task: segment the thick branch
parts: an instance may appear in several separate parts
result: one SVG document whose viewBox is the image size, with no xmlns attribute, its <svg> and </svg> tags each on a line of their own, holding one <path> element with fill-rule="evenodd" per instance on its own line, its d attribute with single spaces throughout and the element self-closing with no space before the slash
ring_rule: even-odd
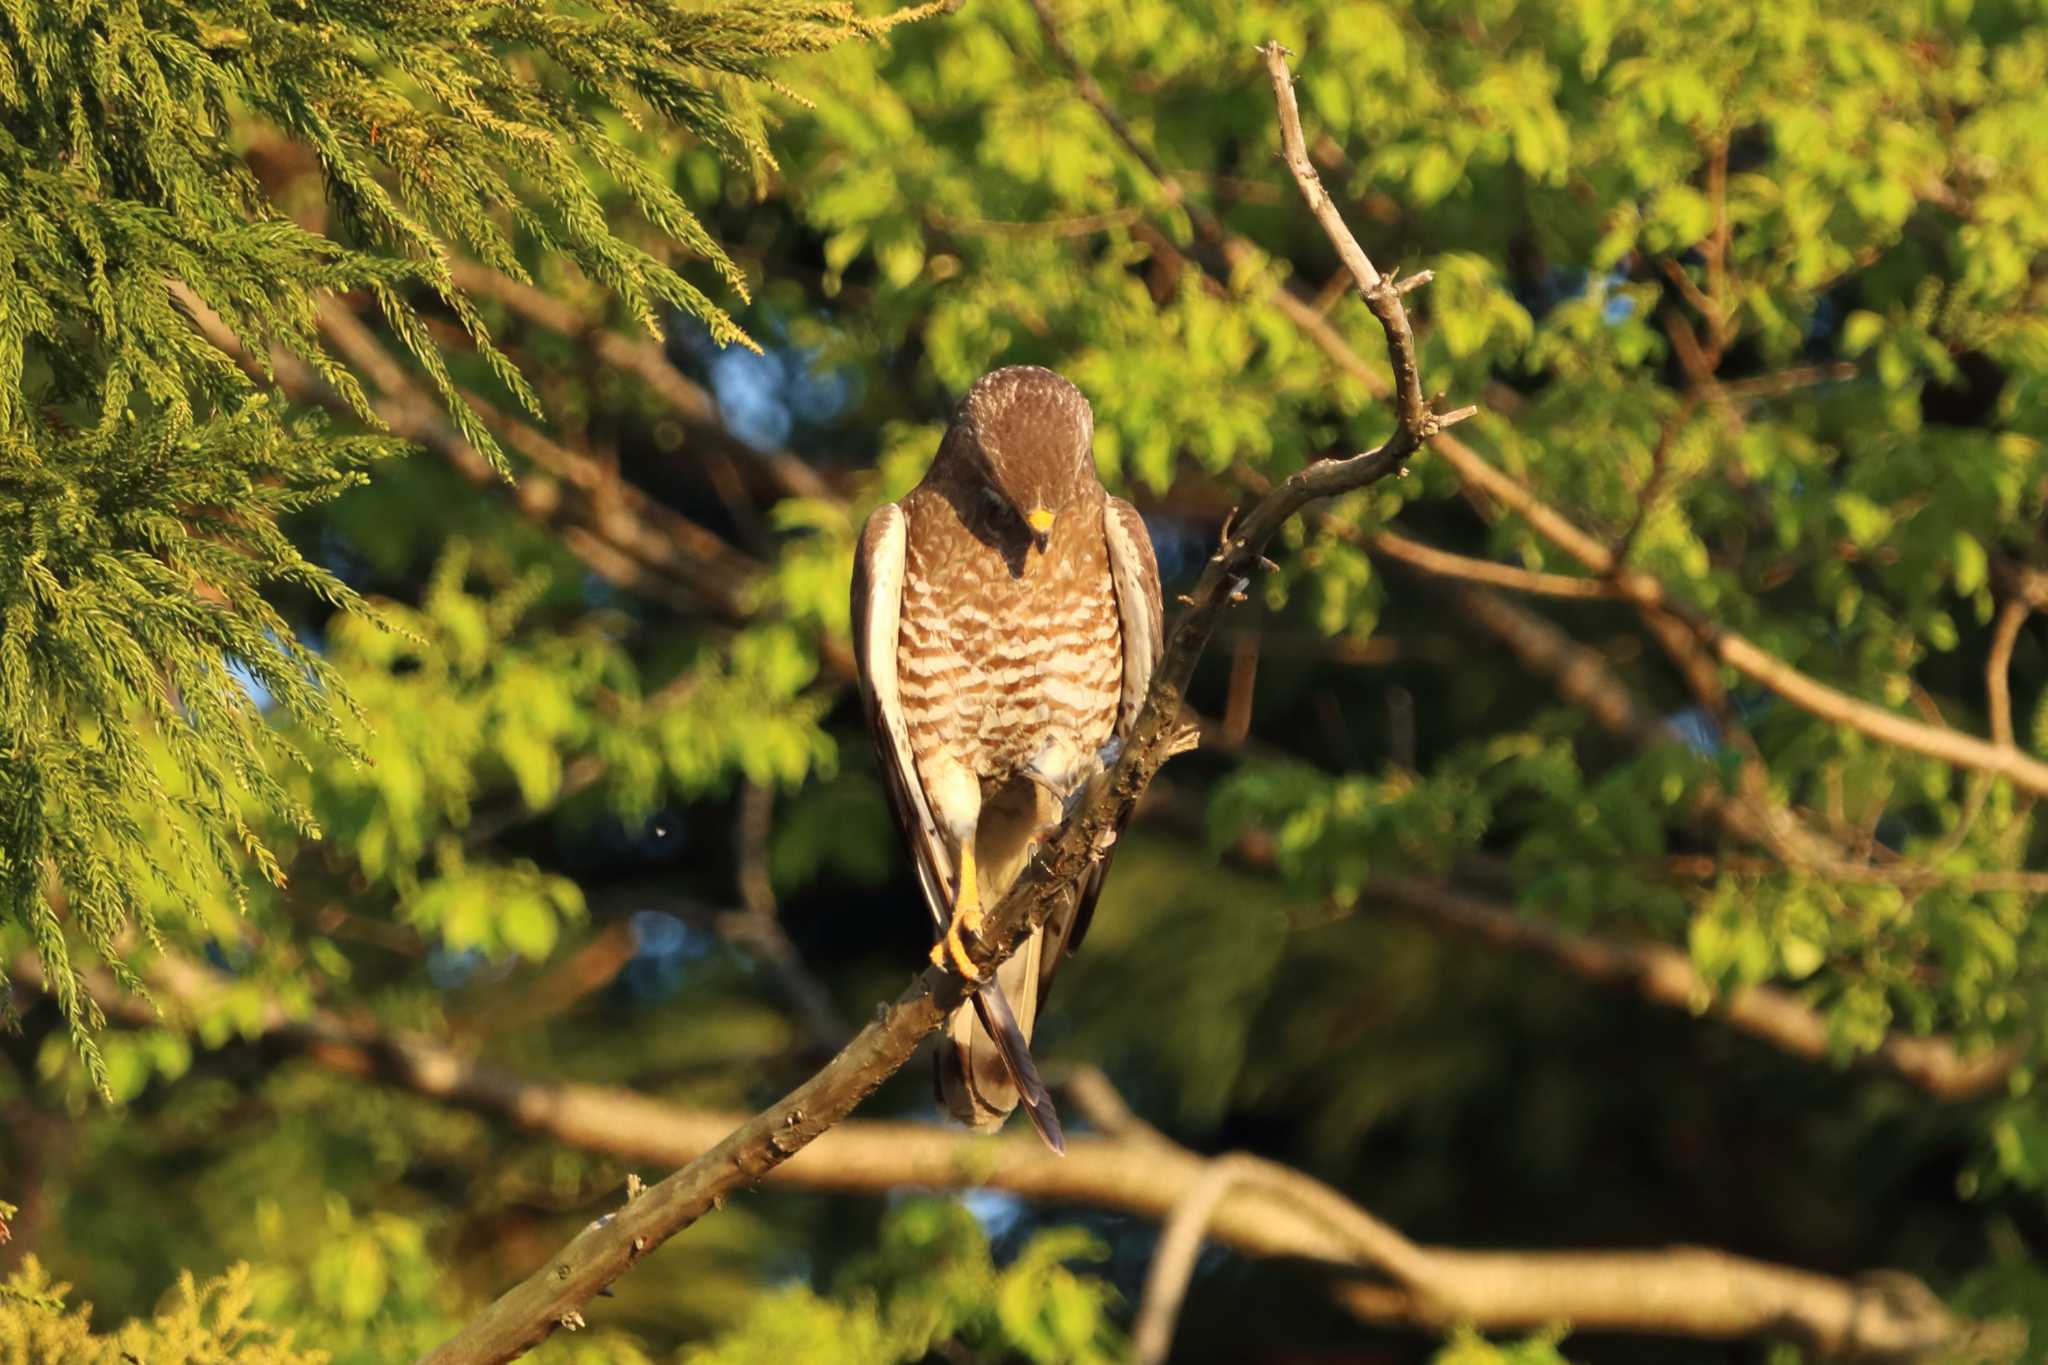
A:
<svg viewBox="0 0 2048 1365">
<path fill-rule="evenodd" d="M 1983 1329 L 1952 1317 L 1917 1279 L 1889 1272 L 1848 1281 L 1696 1247 L 1624 1252 L 1472 1251 L 1418 1245 L 1327 1185 L 1296 1171 L 1242 1153 L 1206 1160 L 1138 1123 L 1116 1124 L 1116 1138 L 1076 1136 L 1062 1159 L 1031 1140 L 978 1137 L 915 1123 L 850 1120 L 767 1174 L 768 1183 L 791 1188 L 879 1194 L 907 1187 L 1000 1190 L 1030 1199 L 1110 1209 L 1154 1219 L 1181 1218 L 1178 1259 L 1196 1233 L 1248 1255 L 1318 1262 L 1340 1277 L 1332 1285 L 1337 1301 L 1368 1321 L 1398 1321 L 1438 1331 L 1459 1321 L 1494 1330 L 1570 1321 L 1575 1328 L 1715 1338 L 1787 1337 L 1829 1357 L 1903 1361 L 1962 1344 Z M 742 1116 L 680 1107 L 619 1088 L 535 1080 L 477 1061 L 433 1040 L 354 1023 L 322 1010 L 297 1019 L 273 1001 L 262 1016 L 265 1043 L 294 1049 L 334 1070 L 496 1116 L 519 1130 L 623 1161 L 694 1168 L 707 1150 L 725 1150 Z M 227 984 L 207 967 L 166 956 L 150 971 L 152 986 L 172 1015 L 202 1008 Z M 123 993 L 98 972 L 88 982 L 111 1016 L 145 1027 L 161 1023 L 156 1004 Z M 626 1238 L 639 1237 L 656 1187 L 581 1233 L 569 1252 L 627 1224 Z M 25 957 L 14 976 L 25 986 L 41 983 L 36 962 Z M 1091 1113 L 1121 1105 L 1112 1091 L 1092 1096 Z M 575 1278 L 577 1262 L 566 1250 L 549 1261 Z"/>
<path fill-rule="evenodd" d="M 1210 1162 L 1201 1177 L 1179 1199 L 1163 1225 L 1131 1331 L 1131 1356 L 1136 1365 L 1160 1365 L 1167 1360 L 1176 1324 L 1206 1236 L 1217 1209 L 1232 1188 L 1249 1178 L 1243 1158 L 1226 1155 Z"/>
<path fill-rule="evenodd" d="M 1660 944 L 1631 944 L 1570 932 L 1527 918 L 1511 907 L 1440 883 L 1390 875 L 1370 878 L 1360 896 L 1366 906 L 1384 901 L 1435 927 L 1475 937 L 1492 948 L 1540 957 L 1596 984 L 1632 989 L 1648 1001 L 1716 1021 L 1804 1060 L 1827 1064 L 1834 1060 L 1824 1017 L 1790 993 L 1765 986 L 1717 1000 L 1681 949 Z M 1948 1034 L 1915 1035 L 1892 1031 L 1875 1050 L 1858 1056 L 1855 1063 L 1904 1081 L 1943 1101 L 1967 1101 L 1995 1093 L 2008 1079 L 2023 1050 L 2016 1043 L 1966 1055 Z M 1199 807 L 1170 791 L 1148 807 L 1148 819 L 1164 822 L 1177 833 L 1205 834 L 1208 828 Z M 1230 848 L 1231 859 L 1248 870 L 1270 874 L 1277 864 L 1273 839 L 1262 832 L 1246 832 Z M 1506 880 L 1502 866 L 1474 861 L 1465 865 L 1488 884 Z M 1757 859 L 1747 870 L 1761 876 L 1780 870 L 1777 865 Z M 1746 1004 L 1741 1010 L 1727 1008 L 1739 996 Z"/>
</svg>

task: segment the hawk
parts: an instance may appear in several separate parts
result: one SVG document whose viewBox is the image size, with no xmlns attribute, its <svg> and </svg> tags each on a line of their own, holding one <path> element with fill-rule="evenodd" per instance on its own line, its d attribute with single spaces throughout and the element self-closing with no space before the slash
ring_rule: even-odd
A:
<svg viewBox="0 0 2048 1365">
<path fill-rule="evenodd" d="M 975 977 L 961 943 L 1022 873 L 1038 842 L 1129 734 L 1163 645 L 1161 592 L 1151 543 L 1135 507 L 1107 494 L 1097 477 L 1092 452 L 1093 411 L 1078 389 L 1050 369 L 1022 366 L 997 370 L 976 381 L 960 404 L 923 481 L 899 502 L 877 508 L 862 530 L 853 576 L 852 621 L 861 690 L 894 815 L 908 842 L 934 927 L 933 960 Z M 951 1114 L 981 1131 L 997 1129 L 1020 1101 L 1049 1147 L 1064 1150 L 1058 1120 L 1028 1051 L 1029 1038 L 1053 974 L 1084 933 L 1108 866 L 1094 865 L 1072 897 L 950 1018 L 938 1058 L 938 1091 Z"/>
</svg>

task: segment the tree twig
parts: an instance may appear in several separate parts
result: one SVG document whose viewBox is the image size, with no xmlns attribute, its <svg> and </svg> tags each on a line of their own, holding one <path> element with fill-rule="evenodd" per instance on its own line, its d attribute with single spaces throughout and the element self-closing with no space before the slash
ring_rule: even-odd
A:
<svg viewBox="0 0 2048 1365">
<path fill-rule="evenodd" d="M 2032 610 L 2028 602 L 2020 598 L 2009 598 L 2002 606 L 1996 620 L 1986 666 L 1986 685 L 1989 726 L 1993 743 L 2002 748 L 2013 748 L 2016 742 L 2013 726 L 2010 681 L 2010 664 L 2019 634 Z"/>
<path fill-rule="evenodd" d="M 829 483 L 801 457 L 786 451 L 764 451 L 748 446 L 729 433 L 713 397 L 674 366 L 658 343 L 615 331 L 554 296 L 471 260 L 451 260 L 450 273 L 459 287 L 470 294 L 492 298 L 533 323 L 589 346 L 596 360 L 633 376 L 693 429 L 744 468 L 759 464 L 785 495 L 837 499 Z"/>
<path fill-rule="evenodd" d="M 765 958 L 808 1029 L 813 1052 L 828 1057 L 850 1033 L 826 989 L 807 968 L 782 923 L 769 871 L 769 844 L 772 831 L 773 789 L 750 780 L 741 786 L 735 830 L 736 882 L 743 911 L 718 916 L 719 933 Z"/>
<path fill-rule="evenodd" d="M 1549 680 L 1562 699 L 1583 709 L 1601 727 L 1645 750 L 1678 741 L 1670 724 L 1644 707 L 1596 650 L 1577 641 L 1559 627 L 1484 587 L 1454 589 L 1452 599 L 1466 619 L 1501 641 L 1527 670 Z M 1855 865 L 1841 848 L 1811 831 L 1795 812 L 1772 798 L 1766 784 L 1746 779 L 1737 791 L 1704 790 L 1699 798 L 1704 813 L 1730 837 L 1769 848 L 1790 864 L 1835 873 Z"/>
<path fill-rule="evenodd" d="M 1400 298 L 1403 291 L 1427 280 L 1427 273 L 1398 285 L 1381 275 L 1343 221 L 1307 153 L 1290 71 L 1286 65 L 1287 50 L 1272 42 L 1261 49 L 1278 105 L 1284 158 L 1307 204 L 1354 280 L 1362 296 L 1387 337 L 1397 411 L 1404 415 L 1427 411 L 1428 403 L 1424 396 L 1412 331 Z M 1445 415 L 1434 429 L 1417 433 L 1419 439 L 1433 438 L 1440 430 L 1477 413 L 1476 407 L 1466 407 Z"/>
<path fill-rule="evenodd" d="M 707 565 L 704 575 L 671 572 L 660 562 L 678 555 L 673 545 L 651 565 L 639 551 L 662 542 L 666 532 L 681 530 L 679 517 L 659 530 L 635 522 L 623 543 L 614 537 L 621 523 L 615 512 L 610 530 L 579 520 L 558 479 L 546 469 L 549 452 L 526 438 L 540 435 L 524 425 L 506 437 L 543 468 L 510 486 L 458 431 L 438 402 L 427 396 L 349 311 L 329 299 L 321 310 L 320 322 L 354 364 L 384 390 L 370 408 L 392 433 L 437 452 L 472 485 L 504 490 L 522 514 L 559 535 L 567 548 L 609 583 L 680 611 L 697 611 L 708 605 L 730 619 L 741 607 L 734 561 Z M 280 349 L 265 357 L 250 356 L 220 318 L 182 282 L 171 282 L 170 292 L 203 337 L 261 383 L 275 383 L 292 401 L 320 406 L 354 419 L 360 414 L 304 361 Z M 564 450 L 554 472 L 586 458 Z M 683 536 L 684 544 L 704 544 L 697 536 Z"/>
<path fill-rule="evenodd" d="M 1827 1018 L 1789 992 L 1770 986 L 1746 986 L 1717 996 L 1682 950 L 1659 943 L 1624 943 L 1556 930 L 1506 908 L 1437 883 L 1409 877 L 1375 876 L 1367 894 L 1434 925 L 1478 938 L 1494 947 L 1545 959 L 1588 981 L 1629 989 L 1650 1002 L 1691 1013 L 1706 1012 L 1736 1031 L 1758 1039 L 1787 1054 L 1814 1062 L 1827 1062 L 1835 1056 Z M 1952 1038 L 1893 1033 L 1856 1061 L 1872 1070 L 1889 1074 L 1942 1101 L 1964 1101 L 1994 1094 L 2004 1086 L 2022 1052 L 2018 1044 L 2007 1044 L 1965 1056 Z"/>
<path fill-rule="evenodd" d="M 684 596 L 694 606 L 708 606 L 729 622 L 749 617 L 748 588 L 760 567 L 715 535 L 655 501 L 590 458 L 565 448 L 531 425 L 508 417 L 475 394 L 463 397 L 498 436 L 529 459 L 545 477 L 529 474 L 510 490 L 521 509 L 534 519 L 580 532 L 612 551 L 610 577 L 626 576 L 619 561 L 641 567 L 632 586 L 644 592 L 649 578 L 668 586 L 662 597 Z M 463 438 L 443 410 L 352 311 L 331 298 L 319 307 L 319 325 L 346 359 L 384 394 L 377 411 L 395 433 L 440 453 L 466 479 L 480 487 L 506 487 L 504 480 Z M 574 549 L 580 539 L 564 535 Z"/>
<path fill-rule="evenodd" d="M 1741 989 L 1718 998 L 1681 949 L 1658 943 L 1628 943 L 1559 929 L 1522 915 L 1508 906 L 1435 881 L 1387 874 L 1369 879 L 1361 893 L 1364 903 L 1385 902 L 1435 927 L 1457 931 L 1497 949 L 1542 958 L 1593 983 L 1630 989 L 1650 1002 L 1702 1016 L 1807 1061 L 1830 1064 L 1835 1057 L 1826 1017 L 1791 993 L 1769 986 Z M 2006 1083 L 2025 1049 L 2016 1042 L 1966 1054 L 1953 1037 L 1941 1034 L 1916 1035 L 1891 1030 L 1873 1050 L 1850 1059 L 1855 1065 L 1902 1080 L 1940 1101 L 1963 1102 L 1991 1095 Z M 1253 832 L 1232 845 L 1232 858 L 1253 870 L 1272 871 L 1276 860 L 1271 837 Z M 1202 828 L 1201 816 L 1181 802 L 1159 808 L 1177 827 Z M 1779 870 L 1778 865 L 1758 861 L 1751 870 L 1760 875 Z"/>
<path fill-rule="evenodd" d="M 1822 720 L 1846 726 L 1883 742 L 1960 767 L 1996 775 L 2035 795 L 2048 795 L 2048 764 L 1962 732 L 1928 725 L 1855 698 L 1799 670 L 1737 633 L 1671 600 L 1660 582 L 1639 570 L 1618 569 L 1609 550 L 1512 476 L 1498 469 L 1455 436 L 1443 435 L 1432 442 L 1432 450 L 1450 464 L 1461 479 L 1506 506 L 1594 574 L 1610 576 L 1620 595 L 1647 611 L 1663 614 L 1698 640 L 1707 655 L 1776 692 L 1787 701 Z M 1376 372 L 1334 332 L 1310 334 L 1348 374 L 1378 377 Z"/>
<path fill-rule="evenodd" d="M 1606 580 L 1534 571 L 1515 566 L 1449 552 L 1391 531 L 1379 531 L 1363 539 L 1371 551 L 1437 576 L 1506 588 L 1522 593 L 1571 599 L 1612 600 L 1619 595 Z"/>
<path fill-rule="evenodd" d="M 1243 1162 L 1229 1154 L 1208 1162 L 1205 1170 L 1175 1204 L 1164 1225 L 1150 1265 L 1130 1337 L 1131 1358 L 1139 1365 L 1159 1365 L 1167 1359 L 1180 1309 L 1189 1287 L 1206 1233 L 1216 1209 L 1234 1185 L 1247 1178 Z"/>
</svg>

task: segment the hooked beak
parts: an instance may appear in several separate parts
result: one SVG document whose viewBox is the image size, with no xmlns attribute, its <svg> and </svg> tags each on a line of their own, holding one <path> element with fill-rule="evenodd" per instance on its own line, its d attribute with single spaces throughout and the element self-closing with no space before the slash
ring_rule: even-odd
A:
<svg viewBox="0 0 2048 1365">
<path fill-rule="evenodd" d="M 1025 519 L 1033 534 L 1033 539 L 1041 553 L 1046 549 L 1050 532 L 1056 520 L 1056 513 L 1041 506 L 1030 511 Z"/>
</svg>

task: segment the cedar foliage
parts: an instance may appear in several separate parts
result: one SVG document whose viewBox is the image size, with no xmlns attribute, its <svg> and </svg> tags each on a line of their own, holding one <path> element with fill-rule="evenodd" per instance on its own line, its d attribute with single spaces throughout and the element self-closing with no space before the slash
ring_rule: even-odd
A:
<svg viewBox="0 0 2048 1365">
<path fill-rule="evenodd" d="M 329 1365 L 326 1351 L 295 1349 L 291 1331 L 277 1329 L 249 1315 L 253 1295 L 246 1265 L 202 1284 L 189 1274 L 182 1275 L 169 1302 L 149 1321 L 131 1320 L 110 1333 L 93 1333 L 90 1306 L 67 1306 L 70 1285 L 54 1281 L 32 1256 L 0 1286 L 0 1359 L 11 1365 L 125 1365 L 129 1362 L 183 1362 L 187 1365 Z"/>
<path fill-rule="evenodd" d="M 613 121 L 682 129 L 738 168 L 771 166 L 758 98 L 772 60 L 879 33 L 906 17 L 862 19 L 848 5 L 798 2 L 695 7 L 664 0 L 604 0 L 580 6 L 476 3 L 26 3 L 0 4 L 0 525 L 0 917 L 25 924 L 97 1082 L 106 1080 L 91 1034 L 100 1021 L 67 954 L 65 918 L 136 988 L 113 947 L 131 926 L 155 936 L 151 887 L 197 914 L 197 898 L 237 882 L 244 857 L 279 885 L 284 875 L 256 826 L 265 814 L 310 837 L 318 825 L 270 764 L 281 742 L 231 671 L 246 670 L 311 737 L 342 745 L 350 704 L 334 670 L 300 641 L 263 593 L 287 585 L 351 610 L 362 605 L 334 574 L 308 561 L 277 528 L 280 516 L 332 499 L 403 444 L 379 433 L 359 383 L 321 344 L 315 314 L 323 296 L 366 293 L 473 445 L 503 466 L 494 436 L 457 395 L 428 321 L 452 320 L 503 387 L 535 413 L 540 404 L 447 268 L 452 249 L 525 279 L 521 253 L 570 260 L 653 332 L 670 309 L 700 320 L 720 344 L 752 344 L 709 290 L 746 298 L 746 279 L 671 185 L 651 174 L 617 134 Z M 282 408 L 260 370 L 253 377 L 199 335 L 189 315 L 195 304 L 218 316 L 259 368 L 274 349 L 307 364 L 374 430 L 357 434 Z M 236 144 L 252 125 L 293 139 L 316 160 L 329 217 L 324 232 L 301 225 L 272 203 Z M 165 816 L 169 838 L 152 839 L 145 810 Z"/>
</svg>

